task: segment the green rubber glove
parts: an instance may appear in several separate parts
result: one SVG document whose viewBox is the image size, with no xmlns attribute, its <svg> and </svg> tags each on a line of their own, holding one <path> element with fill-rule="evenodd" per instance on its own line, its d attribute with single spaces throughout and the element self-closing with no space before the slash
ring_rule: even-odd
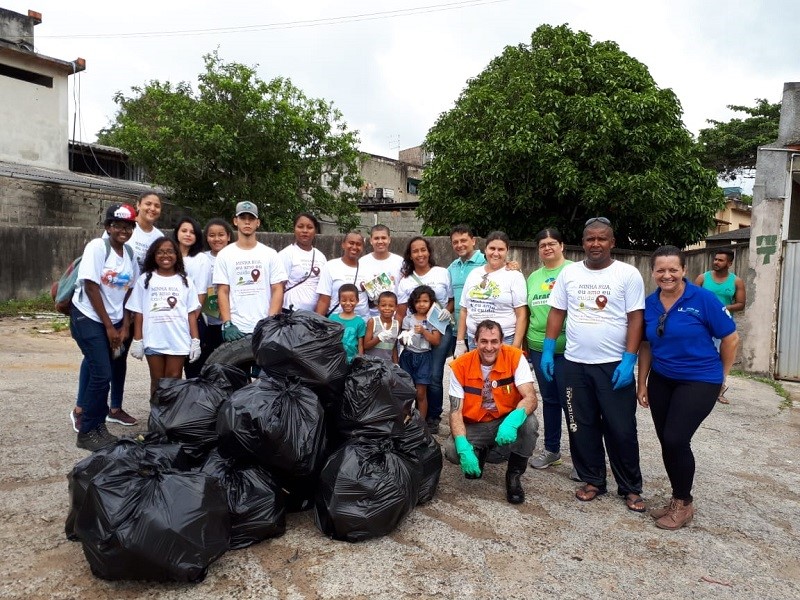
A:
<svg viewBox="0 0 800 600">
<path fill-rule="evenodd" d="M 466 475 L 477 477 L 481 475 L 481 471 L 478 459 L 474 451 L 474 449 L 465 436 L 457 436 L 454 438 L 455 448 L 459 456 L 462 472 Z"/>
<path fill-rule="evenodd" d="M 510 444 L 516 441 L 519 427 L 525 422 L 527 415 L 523 408 L 518 408 L 507 415 L 499 427 L 495 440 L 498 445 L 505 445 Z"/>
<path fill-rule="evenodd" d="M 222 337 L 225 342 L 232 342 L 245 337 L 243 333 L 230 321 L 226 321 L 222 326 Z"/>
</svg>

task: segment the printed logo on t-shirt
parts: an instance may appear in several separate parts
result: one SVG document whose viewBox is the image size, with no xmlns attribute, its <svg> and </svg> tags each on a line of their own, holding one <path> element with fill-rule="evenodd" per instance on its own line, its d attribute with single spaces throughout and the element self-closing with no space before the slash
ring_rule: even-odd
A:
<svg viewBox="0 0 800 600">
<path fill-rule="evenodd" d="M 101 280 L 103 284 L 109 287 L 127 289 L 131 286 L 131 273 L 120 273 L 112 269 L 105 269 L 102 274 Z"/>
</svg>

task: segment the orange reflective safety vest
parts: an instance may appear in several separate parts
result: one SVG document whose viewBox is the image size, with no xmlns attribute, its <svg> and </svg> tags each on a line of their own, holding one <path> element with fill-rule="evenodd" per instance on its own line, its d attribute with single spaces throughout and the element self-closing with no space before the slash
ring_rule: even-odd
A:
<svg viewBox="0 0 800 600">
<path fill-rule="evenodd" d="M 521 395 L 514 384 L 514 375 L 520 360 L 524 360 L 522 351 L 512 346 L 502 344 L 496 362 L 488 376 L 492 390 L 492 395 L 497 410 L 488 410 L 482 406 L 482 394 L 484 383 L 478 351 L 471 351 L 459 357 L 451 363 L 453 375 L 462 386 L 465 394 L 462 411 L 464 421 L 473 423 L 491 421 L 504 416 L 514 410 L 521 399 Z"/>
</svg>

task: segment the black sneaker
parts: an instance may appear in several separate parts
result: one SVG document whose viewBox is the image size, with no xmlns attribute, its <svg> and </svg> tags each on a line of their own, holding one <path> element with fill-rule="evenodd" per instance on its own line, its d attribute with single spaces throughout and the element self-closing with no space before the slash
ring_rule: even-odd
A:
<svg viewBox="0 0 800 600">
<path fill-rule="evenodd" d="M 108 431 L 107 426 L 102 422 L 96 429 L 99 433 L 102 438 L 109 444 L 113 444 L 119 441 L 119 437 L 112 434 Z"/>
<path fill-rule="evenodd" d="M 426 424 L 429 431 L 431 435 L 436 435 L 439 433 L 440 423 L 441 420 L 438 418 L 430 418 L 426 420 Z"/>
<path fill-rule="evenodd" d="M 98 427 L 85 433 L 78 433 L 77 436 L 76 446 L 93 452 L 114 443 L 118 439 L 106 431 L 104 424 Z M 113 440 L 109 438 L 114 438 Z"/>
</svg>

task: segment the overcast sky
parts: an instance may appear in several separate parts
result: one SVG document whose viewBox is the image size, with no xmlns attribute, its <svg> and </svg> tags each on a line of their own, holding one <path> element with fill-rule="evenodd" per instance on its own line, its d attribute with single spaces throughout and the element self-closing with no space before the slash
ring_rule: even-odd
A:
<svg viewBox="0 0 800 600">
<path fill-rule="evenodd" d="M 261 78 L 288 77 L 309 96 L 329 99 L 342 111 L 349 126 L 359 131 L 363 151 L 396 158 L 398 149 L 420 144 L 440 113 L 452 107 L 468 79 L 479 73 L 506 46 L 529 42 L 531 33 L 541 24 L 567 24 L 574 30 L 588 31 L 595 41 L 613 40 L 626 52 L 645 64 L 660 87 L 673 89 L 683 105 L 685 124 L 695 135 L 708 119 L 728 120 L 732 115 L 726 104 L 752 105 L 757 97 L 780 101 L 784 81 L 800 81 L 800 9 L 794 0 L 675 0 L 661 1 L 565 0 L 545 2 L 534 0 L 378 0 L 221 2 L 206 0 L 172 0 L 131 2 L 43 0 L 0 0 L 1 7 L 25 14 L 30 9 L 43 13 L 43 22 L 35 28 L 36 51 L 61 59 L 86 58 L 87 70 L 79 76 L 80 127 L 76 138 L 92 142 L 98 130 L 114 118 L 113 94 L 152 79 L 194 82 L 203 67 L 202 55 L 217 48 L 223 60 L 257 65 Z M 252 30 L 224 33 L 218 29 L 252 26 Z"/>
</svg>

